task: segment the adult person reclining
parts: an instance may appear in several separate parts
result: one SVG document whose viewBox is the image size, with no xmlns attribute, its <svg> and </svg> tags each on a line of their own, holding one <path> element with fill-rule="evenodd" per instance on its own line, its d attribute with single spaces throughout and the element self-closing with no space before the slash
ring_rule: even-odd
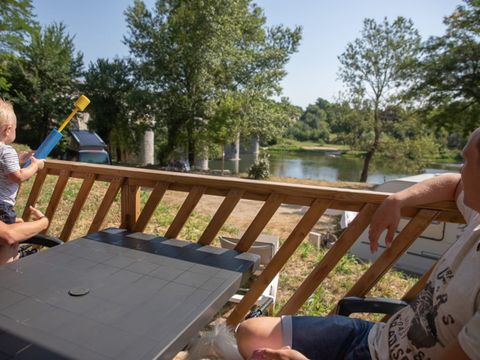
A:
<svg viewBox="0 0 480 360">
<path fill-rule="evenodd" d="M 37 209 L 31 206 L 30 207 L 30 214 L 33 221 L 23 222 L 19 222 L 12 224 L 7 224 L 1 221 L 0 222 L 0 264 L 4 264 L 16 260 L 18 257 L 18 248 L 21 241 L 28 239 L 33 236 L 36 235 L 47 228 L 49 224 L 48 218 L 41 212 Z"/>
<path fill-rule="evenodd" d="M 386 241 L 387 247 L 391 244 L 400 219 L 400 210 L 404 207 L 455 199 L 467 223 L 464 233 L 437 263 L 424 288 L 410 305 L 397 312 L 384 324 L 337 316 L 309 317 L 256 318 L 243 321 L 237 329 L 237 341 L 240 352 L 246 359 L 255 351 L 253 358 L 272 359 L 423 359 L 480 359 L 480 127 L 473 132 L 463 151 L 464 163 L 461 174 L 448 174 L 436 177 L 389 196 L 377 210 L 372 220 L 369 233 L 371 251 L 376 251 L 380 234 L 387 229 Z"/>
</svg>

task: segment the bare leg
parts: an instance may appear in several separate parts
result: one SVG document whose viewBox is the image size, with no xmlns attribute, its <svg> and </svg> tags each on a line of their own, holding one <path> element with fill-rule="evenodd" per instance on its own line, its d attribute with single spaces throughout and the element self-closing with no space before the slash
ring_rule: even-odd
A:
<svg viewBox="0 0 480 360">
<path fill-rule="evenodd" d="M 283 342 L 283 338 L 281 322 L 281 318 L 267 317 L 260 317 L 258 318 L 254 318 L 243 321 L 239 326 L 236 333 L 236 337 L 239 350 L 242 355 L 246 359 L 250 357 L 254 350 L 264 348 L 279 349 L 286 345 Z"/>
</svg>

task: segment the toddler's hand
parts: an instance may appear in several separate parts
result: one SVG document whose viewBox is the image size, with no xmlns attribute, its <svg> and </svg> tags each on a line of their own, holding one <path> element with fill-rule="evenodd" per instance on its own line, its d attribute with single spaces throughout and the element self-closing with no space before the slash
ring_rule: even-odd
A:
<svg viewBox="0 0 480 360">
<path fill-rule="evenodd" d="M 33 156 L 32 155 L 31 160 L 32 164 L 36 164 L 38 170 L 40 170 L 44 168 L 44 159 L 38 159 Z"/>
<path fill-rule="evenodd" d="M 22 164 L 26 163 L 31 157 L 34 152 L 32 149 L 31 151 L 25 152 L 26 151 L 21 152 L 18 154 L 19 158 L 19 163 Z"/>
</svg>

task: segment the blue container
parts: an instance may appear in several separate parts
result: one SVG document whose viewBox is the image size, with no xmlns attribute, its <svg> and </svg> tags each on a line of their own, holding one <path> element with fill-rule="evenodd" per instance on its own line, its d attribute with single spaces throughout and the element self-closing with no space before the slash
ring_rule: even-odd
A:
<svg viewBox="0 0 480 360">
<path fill-rule="evenodd" d="M 57 129 L 53 129 L 46 139 L 45 139 L 35 152 L 34 156 L 38 159 L 44 159 L 49 155 L 51 151 L 56 145 L 62 137 L 62 135 Z M 31 161 L 30 160 L 25 163 L 24 167 L 26 167 L 30 165 Z"/>
</svg>

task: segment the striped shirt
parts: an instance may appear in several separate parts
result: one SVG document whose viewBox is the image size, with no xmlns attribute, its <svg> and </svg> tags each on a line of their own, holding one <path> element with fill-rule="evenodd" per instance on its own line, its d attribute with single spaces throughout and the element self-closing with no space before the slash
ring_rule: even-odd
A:
<svg viewBox="0 0 480 360">
<path fill-rule="evenodd" d="M 19 160 L 17 152 L 11 146 L 0 143 L 0 201 L 13 205 L 15 204 L 16 195 L 19 187 L 19 185 L 9 180 L 7 176 L 8 174 L 16 172 L 20 170 Z"/>
</svg>

